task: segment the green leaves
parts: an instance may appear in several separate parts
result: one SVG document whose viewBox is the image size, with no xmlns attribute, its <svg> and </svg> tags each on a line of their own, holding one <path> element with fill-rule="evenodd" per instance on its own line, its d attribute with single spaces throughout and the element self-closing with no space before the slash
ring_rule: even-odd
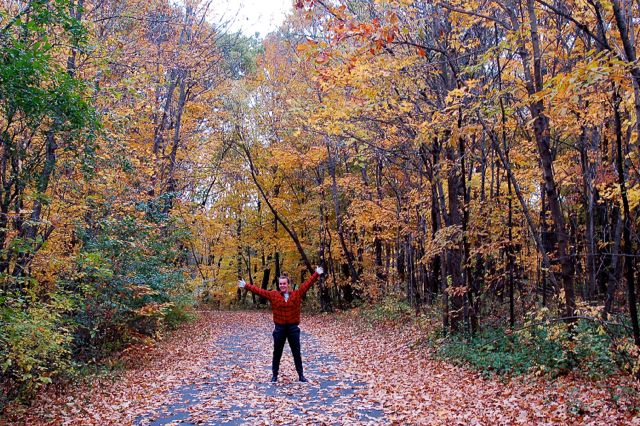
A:
<svg viewBox="0 0 640 426">
<path fill-rule="evenodd" d="M 73 373 L 74 367 L 70 357 L 71 330 L 65 326 L 64 314 L 73 308 L 72 298 L 66 293 L 53 293 L 49 302 L 31 302 L 27 304 L 20 296 L 5 293 L 5 302 L 0 310 L 0 371 L 13 387 L 9 387 L 10 395 L 19 395 L 23 397 L 30 397 L 42 386 L 52 382 L 52 376 Z"/>
<path fill-rule="evenodd" d="M 469 365 L 487 375 L 521 375 L 529 373 L 548 375 L 554 377 L 573 371 L 593 379 L 603 378 L 615 373 L 622 361 L 627 355 L 615 349 L 615 335 L 604 334 L 600 331 L 601 326 L 596 322 L 580 320 L 571 333 L 566 324 L 559 322 L 549 323 L 537 321 L 527 324 L 515 332 L 500 328 L 489 328 L 474 337 L 469 338 L 459 335 L 454 335 L 434 343 L 436 354 L 453 362 Z"/>
<path fill-rule="evenodd" d="M 162 331 L 166 320 L 168 325 L 173 327 L 190 318 L 184 312 L 191 303 L 184 290 L 186 272 L 183 266 L 183 253 L 179 248 L 179 243 L 187 234 L 184 225 L 162 213 L 162 201 L 138 204 L 138 210 L 143 215 L 112 216 L 110 203 L 92 199 L 92 213 L 98 220 L 94 227 L 79 227 L 78 234 L 82 241 L 82 248 L 76 258 L 76 265 L 64 284 L 66 288 L 77 292 L 80 306 L 79 313 L 73 318 L 77 323 L 77 330 L 74 346 L 78 353 L 100 357 L 134 340 L 134 336 L 153 336 Z"/>
<path fill-rule="evenodd" d="M 21 18 L 16 19 L 13 26 L 6 30 L 7 34 L 2 43 L 2 55 L 0 55 L 0 107 L 8 122 L 23 120 L 34 130 L 43 126 L 52 126 L 58 130 L 70 132 L 95 124 L 92 109 L 84 99 L 84 82 L 71 76 L 55 57 L 72 53 L 60 45 L 66 34 L 72 47 L 77 46 L 85 31 L 81 23 L 68 15 L 68 2 L 56 0 L 52 2 L 32 1 L 28 21 L 24 22 Z M 64 33 L 55 35 L 57 43 L 53 43 L 48 39 L 61 28 Z"/>
</svg>

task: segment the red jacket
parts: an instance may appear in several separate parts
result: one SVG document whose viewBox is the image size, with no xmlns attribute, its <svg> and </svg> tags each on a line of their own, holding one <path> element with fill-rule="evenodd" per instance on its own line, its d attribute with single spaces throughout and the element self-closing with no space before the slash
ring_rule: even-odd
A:
<svg viewBox="0 0 640 426">
<path fill-rule="evenodd" d="M 250 284 L 246 284 L 245 288 L 250 291 L 269 300 L 271 304 L 273 315 L 273 320 L 276 325 L 298 325 L 300 321 L 300 317 L 302 298 L 319 277 L 318 273 L 314 272 L 314 274 L 296 290 L 290 292 L 288 301 L 285 301 L 283 294 L 279 291 L 275 290 L 269 291 L 265 290 Z"/>
</svg>

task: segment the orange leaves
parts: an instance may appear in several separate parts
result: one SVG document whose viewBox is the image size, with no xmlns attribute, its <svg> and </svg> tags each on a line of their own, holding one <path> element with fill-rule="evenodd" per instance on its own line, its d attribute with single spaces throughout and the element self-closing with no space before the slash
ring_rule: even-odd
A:
<svg viewBox="0 0 640 426">
<path fill-rule="evenodd" d="M 304 167 L 311 167 L 316 166 L 322 162 L 326 161 L 327 155 L 326 149 L 323 147 L 311 147 L 304 155 L 301 160 Z"/>
<path fill-rule="evenodd" d="M 307 58 L 311 58 L 315 64 L 322 65 L 326 63 L 331 59 L 332 55 L 331 51 L 329 50 L 326 42 L 317 42 L 313 40 L 309 39 L 306 42 L 298 44 L 296 47 L 296 52 L 301 55 L 303 55 Z"/>
<path fill-rule="evenodd" d="M 450 296 L 455 297 L 461 297 L 468 293 L 471 290 L 466 286 L 450 286 L 445 289 L 445 290 Z"/>
<path fill-rule="evenodd" d="M 421 321 L 396 324 L 391 322 L 371 324 L 355 311 L 347 314 L 303 317 L 302 350 L 306 373 L 311 383 L 300 385 L 294 382 L 295 372 L 288 354 L 283 357 L 279 383 L 274 385 L 267 384 L 272 346 L 270 318 L 267 313 L 202 311 L 197 322 L 186 325 L 158 344 L 140 344 L 127 348 L 115 362 L 123 363 L 127 368 L 116 376 L 43 393 L 34 404 L 23 411 L 8 411 L 4 417 L 9 423 L 90 425 L 142 423 L 166 418 L 171 414 L 185 414 L 192 423 L 221 423 L 240 418 L 255 424 L 300 424 L 315 423 L 366 424 L 366 417 L 357 422 L 359 412 L 371 413 L 370 422 L 430 425 L 453 424 L 634 424 L 639 383 L 612 376 L 605 382 L 584 381 L 569 375 L 550 380 L 533 377 L 522 379 L 487 379 L 472 371 L 435 359 L 430 348 L 422 343 L 423 334 L 432 332 L 433 323 Z"/>
<path fill-rule="evenodd" d="M 462 241 L 462 230 L 460 226 L 455 225 L 444 227 L 438 230 L 426 244 L 424 257 L 419 261 L 424 264 L 428 264 L 434 256 L 438 255 L 444 252 L 445 249 L 458 247 Z"/>
<path fill-rule="evenodd" d="M 574 377 L 563 377 L 552 381 L 536 378 L 496 380 L 484 378 L 474 372 L 434 359 L 430 348 L 420 343 L 423 333 L 430 333 L 436 325 L 428 322 L 421 330 L 418 322 L 393 325 L 378 323 L 371 327 L 356 313 L 350 313 L 337 318 L 315 317 L 311 319 L 314 333 L 319 336 L 324 345 L 339 353 L 347 371 L 367 381 L 369 387 L 362 397 L 369 403 L 383 405 L 387 420 L 404 424 L 438 425 L 443 424 L 581 424 L 587 422 L 595 424 L 625 424 L 631 422 L 634 414 L 630 407 L 637 396 L 627 398 L 619 405 L 605 395 L 630 382 L 614 383 L 595 383 L 579 380 Z M 576 412 L 575 405 L 583 406 L 584 412 Z M 633 389 L 637 389 L 638 384 L 631 384 Z"/>
<path fill-rule="evenodd" d="M 322 65 L 329 61 L 330 57 L 330 55 L 325 52 L 322 52 L 314 58 L 316 64 Z"/>
</svg>

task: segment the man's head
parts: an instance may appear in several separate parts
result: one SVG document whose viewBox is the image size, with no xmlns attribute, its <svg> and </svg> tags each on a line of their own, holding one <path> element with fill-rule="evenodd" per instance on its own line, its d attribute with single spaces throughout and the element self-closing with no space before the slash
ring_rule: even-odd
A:
<svg viewBox="0 0 640 426">
<path fill-rule="evenodd" d="M 287 273 L 283 273 L 279 278 L 279 290 L 284 293 L 288 292 L 289 286 L 289 278 Z"/>
</svg>

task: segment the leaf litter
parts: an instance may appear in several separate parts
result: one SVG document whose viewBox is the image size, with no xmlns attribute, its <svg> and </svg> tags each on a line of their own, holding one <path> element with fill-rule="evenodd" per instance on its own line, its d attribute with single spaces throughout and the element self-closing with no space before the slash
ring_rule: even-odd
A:
<svg viewBox="0 0 640 426">
<path fill-rule="evenodd" d="M 266 425 L 289 424 L 329 425 L 368 424 L 456 424 L 465 425 L 504 424 L 575 425 L 623 424 L 640 425 L 638 393 L 638 384 L 627 378 L 613 378 L 594 383 L 570 375 L 554 380 L 526 377 L 507 380 L 487 379 L 472 371 L 433 358 L 428 348 L 413 345 L 421 332 L 411 326 L 371 326 L 354 319 L 353 315 L 303 315 L 302 356 L 308 383 L 299 383 L 289 349 L 285 349 L 278 383 L 271 384 L 272 323 L 268 312 L 242 312 L 204 311 L 196 322 L 186 325 L 160 342 L 130 348 L 121 358 L 126 368 L 121 374 L 64 387 L 51 386 L 29 407 L 9 406 L 0 424 L 57 425 L 156 424 L 239 424 Z"/>
</svg>

